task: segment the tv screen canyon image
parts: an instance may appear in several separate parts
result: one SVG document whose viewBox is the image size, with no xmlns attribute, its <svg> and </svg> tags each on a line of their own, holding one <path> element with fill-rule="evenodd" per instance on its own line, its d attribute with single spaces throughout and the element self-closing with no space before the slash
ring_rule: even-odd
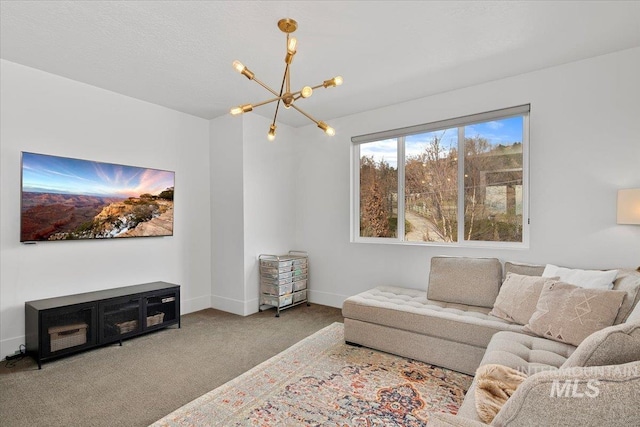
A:
<svg viewBox="0 0 640 427">
<path fill-rule="evenodd" d="M 138 237 L 173 236 L 174 194 L 175 172 L 24 152 L 22 156 L 21 227 L 20 242 L 27 242 Z"/>
</svg>

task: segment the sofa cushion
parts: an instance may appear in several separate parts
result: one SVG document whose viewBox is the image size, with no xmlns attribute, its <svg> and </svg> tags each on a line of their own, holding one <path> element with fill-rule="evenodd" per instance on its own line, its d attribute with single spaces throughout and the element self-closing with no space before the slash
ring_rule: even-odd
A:
<svg viewBox="0 0 640 427">
<path fill-rule="evenodd" d="M 640 302 L 636 304 L 636 305 L 632 311 L 628 316 L 625 322 L 626 323 L 631 323 L 640 322 Z"/>
<path fill-rule="evenodd" d="M 556 266 L 551 264 L 547 264 L 542 275 L 544 277 L 559 277 L 563 282 L 590 289 L 613 289 L 613 283 L 618 273 L 618 270 L 609 270 L 605 271 L 595 270 L 590 270 L 572 269 Z"/>
<path fill-rule="evenodd" d="M 563 363 L 562 368 L 614 365 L 627 363 L 640 360 L 640 321 L 633 323 L 625 323 L 609 327 L 596 332 L 587 337 L 577 348 L 573 354 Z"/>
<path fill-rule="evenodd" d="M 536 310 L 537 303 L 544 284 L 552 280 L 551 279 L 534 276 L 521 275 L 508 272 L 504 282 L 501 287 L 497 298 L 492 310 L 489 314 L 496 317 L 512 322 L 524 325 L 528 322 L 532 315 Z"/>
<path fill-rule="evenodd" d="M 538 265 L 526 264 L 510 262 L 505 262 L 505 277 L 509 272 L 521 275 L 534 276 L 541 276 L 544 271 L 545 267 L 544 265 Z"/>
<path fill-rule="evenodd" d="M 432 257 L 431 263 L 427 296 L 429 300 L 492 308 L 498 294 L 501 283 L 502 273 L 502 267 L 500 261 L 495 258 L 434 257 Z"/>
<path fill-rule="evenodd" d="M 480 365 L 495 364 L 506 366 L 524 373 L 530 376 L 538 372 L 554 370 L 560 367 L 575 350 L 575 346 L 517 332 L 503 331 L 495 334 L 489 344 Z M 476 381 L 474 380 L 459 410 L 458 415 L 474 420 L 480 421 L 476 408 L 475 397 L 475 391 Z"/>
<path fill-rule="evenodd" d="M 613 289 L 625 291 L 627 293 L 621 306 L 615 321 L 614 324 L 625 322 L 636 305 L 637 306 L 640 299 L 640 271 L 632 270 L 620 270 L 614 284 Z"/>
<path fill-rule="evenodd" d="M 523 327 L 488 315 L 489 309 L 487 308 L 427 300 L 424 292 L 419 290 L 387 286 L 381 286 L 348 298 L 343 303 L 342 312 L 344 317 L 422 334 L 485 348 L 495 333 L 503 330 L 522 331 Z"/>
<path fill-rule="evenodd" d="M 577 345 L 585 338 L 596 331 L 612 325 L 626 293 L 622 291 L 595 289 L 587 289 L 561 282 L 553 282 L 544 285 L 538 301 L 536 311 L 531 317 L 524 329 L 546 338 L 561 342 Z"/>
<path fill-rule="evenodd" d="M 480 365 L 491 364 L 499 364 L 519 370 L 529 375 L 542 371 L 556 369 L 563 365 L 569 356 L 575 351 L 576 347 L 570 344 L 552 341 L 547 339 L 522 333 L 503 331 L 495 334 L 489 344 Z"/>
</svg>

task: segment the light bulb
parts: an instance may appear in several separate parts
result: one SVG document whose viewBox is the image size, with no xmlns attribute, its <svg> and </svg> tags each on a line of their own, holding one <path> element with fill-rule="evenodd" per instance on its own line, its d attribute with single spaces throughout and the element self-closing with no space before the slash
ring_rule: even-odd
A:
<svg viewBox="0 0 640 427">
<path fill-rule="evenodd" d="M 230 112 L 233 115 L 237 115 L 243 113 L 249 112 L 253 110 L 253 108 L 252 104 L 247 104 L 232 108 Z"/>
<path fill-rule="evenodd" d="M 275 124 L 271 124 L 270 127 L 267 137 L 268 140 L 270 141 L 274 141 L 275 139 L 275 132 L 276 128 Z"/>
<path fill-rule="evenodd" d="M 323 121 L 319 121 L 317 124 L 318 127 L 323 130 L 326 134 L 330 136 L 334 136 L 335 134 L 335 130 L 324 122 Z"/>
<path fill-rule="evenodd" d="M 234 60 L 232 65 L 235 70 L 240 73 L 246 68 L 240 61 L 236 60 Z"/>
<path fill-rule="evenodd" d="M 333 78 L 325 81 L 324 80 L 323 85 L 325 88 L 330 87 L 338 86 L 342 84 L 343 83 L 343 79 L 342 76 L 337 76 Z"/>
<path fill-rule="evenodd" d="M 247 67 L 237 60 L 235 60 L 232 64 L 233 68 L 240 73 L 246 77 L 251 80 L 254 78 L 254 75 Z"/>
<path fill-rule="evenodd" d="M 297 41 L 298 40 L 294 37 L 290 37 L 287 44 L 287 49 L 289 53 L 293 54 L 296 53 Z"/>
<path fill-rule="evenodd" d="M 301 91 L 301 95 L 303 98 L 307 98 L 311 96 L 313 92 L 313 89 L 309 86 L 304 86 Z"/>
</svg>

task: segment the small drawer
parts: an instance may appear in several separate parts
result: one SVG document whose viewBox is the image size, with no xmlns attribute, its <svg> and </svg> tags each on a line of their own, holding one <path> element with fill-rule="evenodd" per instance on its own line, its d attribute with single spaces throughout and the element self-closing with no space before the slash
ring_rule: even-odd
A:
<svg viewBox="0 0 640 427">
<path fill-rule="evenodd" d="M 293 276 L 299 277 L 298 276 L 306 275 L 307 273 L 307 268 L 295 267 L 294 268 L 293 272 L 292 270 Z"/>
<path fill-rule="evenodd" d="M 259 282 L 262 284 L 278 285 L 278 286 L 292 283 L 294 278 L 290 277 L 281 279 L 270 279 L 262 277 Z"/>
<path fill-rule="evenodd" d="M 291 283 L 280 285 L 267 284 L 263 283 L 260 288 L 261 293 L 275 296 L 279 296 L 289 294 L 293 291 L 293 284 Z"/>
<path fill-rule="evenodd" d="M 305 290 L 301 290 L 303 291 L 295 292 L 293 295 L 293 303 L 295 303 L 303 301 L 307 299 L 307 291 Z"/>
<path fill-rule="evenodd" d="M 276 274 L 274 275 L 281 274 L 291 272 L 292 267 L 291 266 L 279 267 L 271 267 L 261 266 L 260 268 L 261 274 L 269 274 L 271 275 Z"/>
<path fill-rule="evenodd" d="M 260 265 L 264 267 L 277 268 L 279 269 L 288 268 L 290 269 L 293 264 L 293 260 L 260 260 Z"/>
<path fill-rule="evenodd" d="M 307 288 L 307 280 L 305 279 L 303 280 L 298 280 L 293 282 L 293 291 L 299 291 Z"/>
<path fill-rule="evenodd" d="M 293 294 L 287 294 L 289 295 L 278 296 L 280 297 L 264 295 L 261 298 L 262 304 L 265 304 L 280 308 L 293 304 Z"/>
<path fill-rule="evenodd" d="M 280 272 L 272 270 L 268 271 L 261 270 L 261 277 L 271 279 L 282 279 L 291 278 L 294 274 L 294 272 L 289 270 L 288 272 Z"/>
<path fill-rule="evenodd" d="M 307 258 L 299 258 L 293 260 L 293 266 L 295 267 L 299 266 L 306 267 L 307 263 Z"/>
</svg>

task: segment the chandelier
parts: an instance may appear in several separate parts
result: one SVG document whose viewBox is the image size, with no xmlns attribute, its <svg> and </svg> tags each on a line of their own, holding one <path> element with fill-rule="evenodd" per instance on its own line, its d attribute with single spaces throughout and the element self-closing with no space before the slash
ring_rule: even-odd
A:
<svg viewBox="0 0 640 427">
<path fill-rule="evenodd" d="M 280 104 L 282 103 L 286 109 L 293 108 L 308 118 L 312 121 L 329 136 L 335 135 L 335 130 L 326 123 L 322 121 L 317 120 L 299 108 L 294 102 L 301 98 L 309 98 L 315 89 L 333 87 L 341 85 L 343 82 L 342 76 L 337 76 L 318 85 L 314 86 L 304 86 L 301 90 L 294 92 L 291 91 L 290 82 L 290 72 L 291 64 L 296 53 L 297 39 L 289 36 L 297 29 L 297 22 L 292 19 L 286 18 L 278 21 L 278 28 L 286 34 L 286 50 L 284 75 L 282 81 L 279 93 L 255 77 L 255 74 L 240 62 L 236 60 L 233 64 L 234 69 L 249 79 L 254 81 L 273 94 L 275 97 L 259 103 L 253 104 L 245 104 L 231 109 L 231 115 L 237 115 L 252 111 L 254 108 L 277 101 L 274 117 L 268 132 L 267 137 L 271 142 L 275 139 L 276 131 L 276 121 Z"/>
</svg>

